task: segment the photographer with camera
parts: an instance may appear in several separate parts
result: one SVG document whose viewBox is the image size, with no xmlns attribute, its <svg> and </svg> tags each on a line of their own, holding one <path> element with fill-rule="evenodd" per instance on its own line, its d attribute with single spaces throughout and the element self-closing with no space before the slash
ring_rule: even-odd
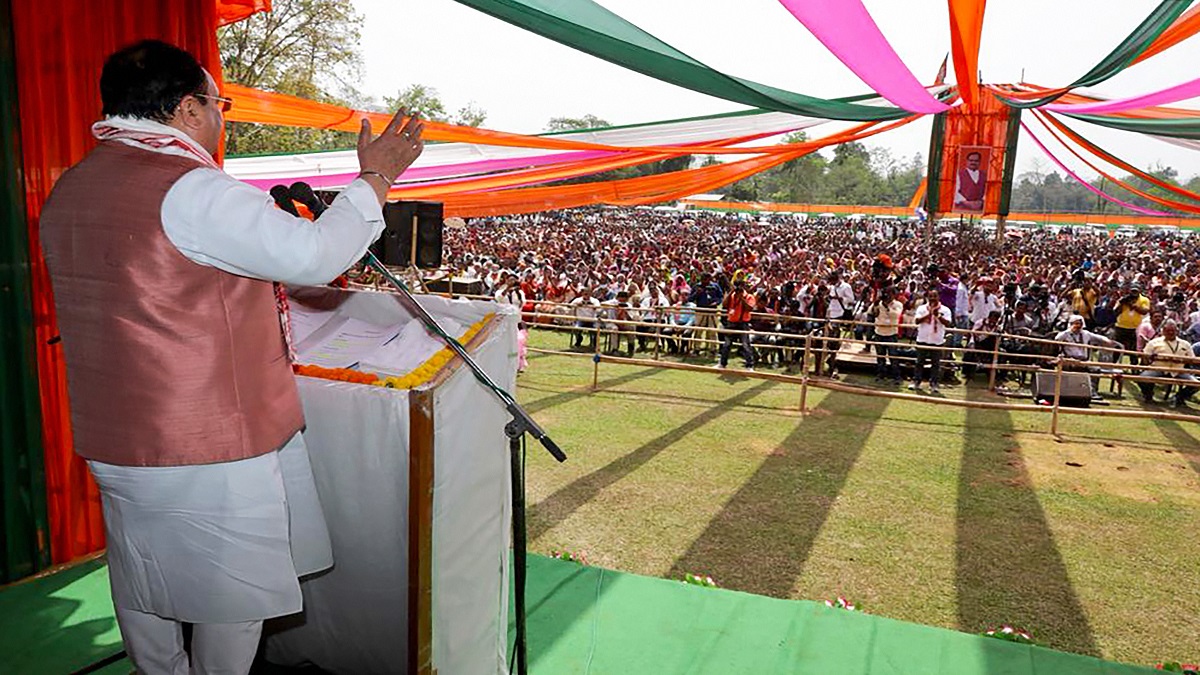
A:
<svg viewBox="0 0 1200 675">
<path fill-rule="evenodd" d="M 1138 285 L 1130 285 L 1125 293 L 1118 300 L 1115 308 L 1116 318 L 1113 336 L 1127 351 L 1138 351 L 1136 331 L 1144 319 L 1151 311 L 1150 300 L 1142 294 Z M 1136 356 L 1130 353 L 1129 358 L 1131 363 L 1136 364 Z"/>
<path fill-rule="evenodd" d="M 732 290 L 726 295 L 722 304 L 725 314 L 723 327 L 731 331 L 741 331 L 737 333 L 723 333 L 719 357 L 719 366 L 726 369 L 732 344 L 736 340 L 740 340 L 742 356 L 745 360 L 746 368 L 753 369 L 756 362 L 750 336 L 751 316 L 756 307 L 756 297 L 746 289 L 745 273 L 740 270 L 734 274 Z"/>
<path fill-rule="evenodd" d="M 885 344 L 875 344 L 876 357 L 875 378 L 878 381 L 890 376 L 894 383 L 900 383 L 900 372 L 896 357 L 900 320 L 905 306 L 896 299 L 893 287 L 885 286 L 880 291 L 879 296 L 868 312 L 873 321 L 873 341 Z"/>
</svg>

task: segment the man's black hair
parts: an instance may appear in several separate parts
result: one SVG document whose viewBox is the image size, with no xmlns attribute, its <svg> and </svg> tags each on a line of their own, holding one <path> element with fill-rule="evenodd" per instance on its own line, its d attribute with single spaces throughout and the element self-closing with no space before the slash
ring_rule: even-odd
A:
<svg viewBox="0 0 1200 675">
<path fill-rule="evenodd" d="M 102 113 L 107 116 L 122 116 L 149 119 L 164 123 L 169 121 L 184 96 L 205 93 L 206 80 L 202 66 L 190 53 L 173 45 L 157 40 L 144 40 L 117 51 L 106 60 L 101 76 L 100 87 L 103 106 Z M 207 102 L 204 98 L 198 98 L 203 105 Z"/>
</svg>

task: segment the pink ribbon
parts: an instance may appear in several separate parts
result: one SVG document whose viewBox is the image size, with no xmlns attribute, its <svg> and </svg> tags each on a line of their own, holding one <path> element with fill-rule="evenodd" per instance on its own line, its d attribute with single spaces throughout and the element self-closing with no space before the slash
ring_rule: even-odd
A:
<svg viewBox="0 0 1200 675">
<path fill-rule="evenodd" d="M 1055 156 L 1038 138 L 1023 120 L 1020 125 L 1040 149 L 1057 165 L 1072 178 L 1093 193 L 1110 202 L 1140 213 L 1147 215 L 1174 217 L 1178 214 L 1162 212 L 1137 206 L 1114 197 L 1098 189 L 1080 177 Z"/>
<path fill-rule="evenodd" d="M 1124 99 L 1116 99 L 1078 104 L 1052 104 L 1041 107 L 1042 109 L 1060 113 L 1103 114 L 1120 112 L 1152 106 L 1162 105 L 1200 96 L 1200 77 L 1162 90 Z"/>
<path fill-rule="evenodd" d="M 900 59 L 886 39 L 860 0 L 780 0 L 781 4 L 815 36 L 818 40 L 859 78 L 888 101 L 910 112 L 928 114 L 944 112 L 951 107 L 933 97 Z"/>
<path fill-rule="evenodd" d="M 617 154 L 616 152 L 598 151 L 571 151 L 545 154 L 541 156 L 482 160 L 436 166 L 411 168 L 404 173 L 405 181 L 418 180 L 424 181 L 468 174 L 478 174 L 531 167 L 537 167 L 592 159 Z M 290 177 L 283 180 L 277 177 L 265 178 L 243 179 L 246 183 L 266 190 L 284 180 L 288 182 L 301 181 L 309 183 L 315 189 L 345 186 L 357 176 L 358 172 L 345 173 Z"/>
</svg>

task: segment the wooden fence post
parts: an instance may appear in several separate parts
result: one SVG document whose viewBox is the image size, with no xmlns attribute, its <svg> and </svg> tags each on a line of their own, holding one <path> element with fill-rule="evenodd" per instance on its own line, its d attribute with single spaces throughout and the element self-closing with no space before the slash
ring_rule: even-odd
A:
<svg viewBox="0 0 1200 675">
<path fill-rule="evenodd" d="M 1063 359 L 1059 358 L 1057 364 L 1055 375 L 1055 383 L 1053 405 L 1051 427 L 1051 434 L 1057 436 L 1058 434 L 1058 421 L 1060 401 L 1063 366 Z"/>
<path fill-rule="evenodd" d="M 808 376 L 809 377 L 807 364 L 808 356 L 811 345 L 811 334 L 806 336 L 804 348 L 801 361 L 802 365 L 801 380 L 800 412 L 803 415 L 807 413 Z"/>
<path fill-rule="evenodd" d="M 998 359 L 1001 337 L 997 334 L 994 341 L 993 355 L 989 379 L 988 390 L 994 393 L 996 389 L 996 380 L 998 364 Z"/>
</svg>

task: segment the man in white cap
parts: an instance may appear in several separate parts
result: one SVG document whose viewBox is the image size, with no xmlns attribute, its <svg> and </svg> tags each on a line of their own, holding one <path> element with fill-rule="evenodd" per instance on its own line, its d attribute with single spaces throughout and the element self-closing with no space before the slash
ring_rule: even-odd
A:
<svg viewBox="0 0 1200 675">
<path fill-rule="evenodd" d="M 1059 355 L 1066 360 L 1064 364 L 1064 370 L 1081 371 L 1099 373 L 1100 368 L 1085 366 L 1081 363 L 1091 361 L 1091 347 L 1098 346 L 1114 348 L 1118 349 L 1122 347 L 1121 343 L 1084 329 L 1085 320 L 1082 315 L 1074 314 L 1069 317 L 1068 328 L 1055 336 L 1055 341 L 1061 343 L 1059 350 Z M 1097 377 L 1091 377 L 1090 382 L 1091 398 L 1095 399 L 1099 398 Z"/>
</svg>

